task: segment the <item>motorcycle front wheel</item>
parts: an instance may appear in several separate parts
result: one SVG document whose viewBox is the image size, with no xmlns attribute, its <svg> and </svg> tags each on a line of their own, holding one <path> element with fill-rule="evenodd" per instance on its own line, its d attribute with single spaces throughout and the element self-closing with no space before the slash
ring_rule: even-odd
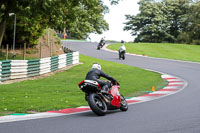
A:
<svg viewBox="0 0 200 133">
<path fill-rule="evenodd" d="M 88 98 L 88 103 L 92 111 L 97 115 L 102 116 L 106 114 L 107 110 L 107 106 L 105 102 L 99 95 L 95 93 L 91 93 Z"/>
<path fill-rule="evenodd" d="M 126 100 L 122 94 L 121 97 L 121 101 L 120 110 L 123 111 L 127 111 L 128 109 L 128 105 Z"/>
</svg>

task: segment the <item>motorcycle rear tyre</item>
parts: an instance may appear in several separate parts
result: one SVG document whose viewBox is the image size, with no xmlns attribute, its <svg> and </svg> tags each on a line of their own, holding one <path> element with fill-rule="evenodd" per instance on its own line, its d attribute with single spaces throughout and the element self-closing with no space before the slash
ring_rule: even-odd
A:
<svg viewBox="0 0 200 133">
<path fill-rule="evenodd" d="M 91 93 L 88 98 L 88 103 L 91 109 L 96 115 L 100 116 L 104 116 L 106 114 L 107 110 L 107 106 L 105 102 L 99 95 L 95 93 Z"/>
</svg>

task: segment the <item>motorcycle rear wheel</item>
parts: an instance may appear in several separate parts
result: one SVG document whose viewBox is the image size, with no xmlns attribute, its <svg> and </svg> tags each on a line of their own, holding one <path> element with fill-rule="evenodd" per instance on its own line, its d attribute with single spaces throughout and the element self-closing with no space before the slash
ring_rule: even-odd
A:
<svg viewBox="0 0 200 133">
<path fill-rule="evenodd" d="M 90 107 L 95 114 L 99 116 L 104 116 L 106 114 L 107 110 L 107 106 L 105 102 L 99 95 L 95 93 L 91 93 L 88 98 L 88 103 Z"/>
<path fill-rule="evenodd" d="M 121 95 L 121 99 L 120 110 L 123 111 L 127 111 L 128 109 L 128 105 L 126 100 L 123 95 Z"/>
</svg>

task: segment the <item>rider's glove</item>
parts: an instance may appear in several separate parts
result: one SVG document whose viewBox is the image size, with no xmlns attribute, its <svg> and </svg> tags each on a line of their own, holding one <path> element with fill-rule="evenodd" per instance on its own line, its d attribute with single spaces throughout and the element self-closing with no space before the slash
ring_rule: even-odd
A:
<svg viewBox="0 0 200 133">
<path fill-rule="evenodd" d="M 117 80 L 113 80 L 112 82 L 113 84 L 117 84 Z"/>
</svg>

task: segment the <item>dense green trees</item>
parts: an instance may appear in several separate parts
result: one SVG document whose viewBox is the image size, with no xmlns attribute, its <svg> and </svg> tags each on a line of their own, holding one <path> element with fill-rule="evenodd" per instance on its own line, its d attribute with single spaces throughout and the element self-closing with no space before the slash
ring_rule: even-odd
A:
<svg viewBox="0 0 200 133">
<path fill-rule="evenodd" d="M 186 33 L 190 38 L 190 42 L 192 42 L 192 43 L 200 45 L 200 2 L 199 2 L 196 4 L 192 5 L 189 11 L 188 23 L 186 31 Z"/>
<path fill-rule="evenodd" d="M 108 29 L 108 25 L 106 21 L 105 21 L 103 17 L 106 12 L 108 12 L 108 7 L 104 4 L 103 0 L 1 0 L 0 3 L 0 47 L 3 39 L 5 43 L 12 42 L 13 37 L 13 25 L 14 21 L 13 16 L 9 16 L 10 13 L 15 13 L 17 17 L 17 26 L 16 35 L 17 41 L 25 41 L 31 44 L 36 44 L 38 39 L 46 28 L 53 28 L 54 30 L 61 31 L 65 28 L 68 34 L 72 36 L 77 38 L 82 39 L 87 37 L 89 33 L 101 33 L 103 31 Z M 113 4 L 117 4 L 120 0 L 108 0 Z"/>
<path fill-rule="evenodd" d="M 132 35 L 137 35 L 135 42 L 171 42 L 192 43 L 199 44 L 200 36 L 199 30 L 200 18 L 200 2 L 196 2 L 191 0 L 140 0 L 138 4 L 139 4 L 139 8 L 140 12 L 136 15 L 126 15 L 127 22 L 125 22 L 126 26 L 125 25 L 124 30 L 130 30 Z"/>
</svg>

